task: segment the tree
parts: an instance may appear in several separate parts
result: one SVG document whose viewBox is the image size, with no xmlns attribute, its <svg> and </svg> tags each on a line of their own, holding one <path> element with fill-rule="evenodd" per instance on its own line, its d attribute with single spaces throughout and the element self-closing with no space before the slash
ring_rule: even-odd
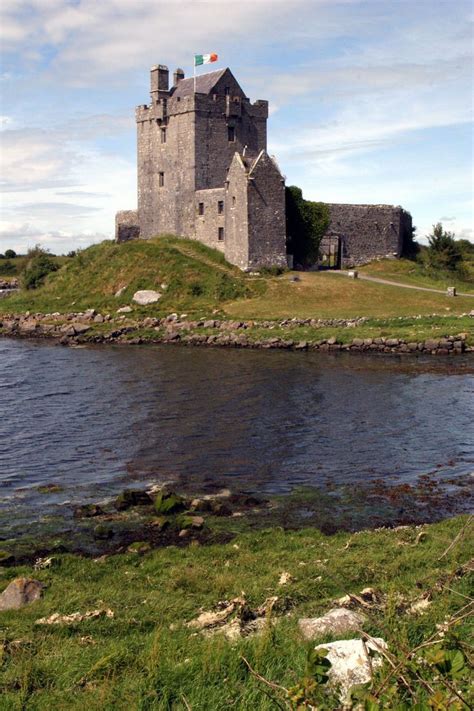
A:
<svg viewBox="0 0 474 711">
<path fill-rule="evenodd" d="M 443 229 L 442 223 L 433 224 L 433 231 L 428 237 L 429 248 L 428 249 L 428 262 L 430 266 L 439 269 L 451 271 L 455 271 L 460 265 L 463 259 L 461 251 L 454 238 L 454 234 Z"/>
<path fill-rule="evenodd" d="M 17 255 L 15 251 L 11 249 L 7 249 L 5 252 L 5 255 L 4 255 L 6 259 L 14 259 Z"/>
</svg>

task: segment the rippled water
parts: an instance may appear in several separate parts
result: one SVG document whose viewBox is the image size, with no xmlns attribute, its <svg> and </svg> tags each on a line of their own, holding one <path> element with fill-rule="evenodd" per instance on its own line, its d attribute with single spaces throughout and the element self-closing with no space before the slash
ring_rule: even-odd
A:
<svg viewBox="0 0 474 711">
<path fill-rule="evenodd" d="M 174 481 L 193 492 L 226 488 L 281 494 L 301 485 L 337 484 L 354 486 L 378 478 L 412 483 L 420 474 L 436 471 L 438 477 L 452 479 L 474 471 L 474 373 L 469 359 L 408 359 L 342 355 L 331 357 L 322 354 L 187 348 L 172 346 L 63 348 L 43 342 L 0 339 L 0 509 L 18 520 L 26 520 L 67 502 L 95 500 L 111 495 L 133 482 Z M 63 491 L 47 497 L 38 493 L 39 485 L 59 484 Z"/>
</svg>

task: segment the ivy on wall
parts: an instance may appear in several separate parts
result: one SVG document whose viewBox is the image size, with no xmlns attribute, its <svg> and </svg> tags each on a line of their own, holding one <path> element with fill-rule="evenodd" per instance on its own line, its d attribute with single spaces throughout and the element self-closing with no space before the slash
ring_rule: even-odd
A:
<svg viewBox="0 0 474 711">
<path fill-rule="evenodd" d="M 285 190 L 286 200 L 286 218 L 287 252 L 294 256 L 294 264 L 304 267 L 311 266 L 317 261 L 320 242 L 329 227 L 330 219 L 330 214 L 328 205 L 324 203 L 305 200 L 301 189 L 295 186 L 287 186 Z"/>
</svg>

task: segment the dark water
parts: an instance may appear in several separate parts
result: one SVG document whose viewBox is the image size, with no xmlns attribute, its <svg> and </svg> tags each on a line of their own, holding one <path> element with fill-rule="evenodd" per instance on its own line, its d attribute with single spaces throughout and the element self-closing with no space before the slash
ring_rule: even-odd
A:
<svg viewBox="0 0 474 711">
<path fill-rule="evenodd" d="M 178 487 L 198 492 L 228 488 L 264 493 L 285 493 L 301 485 L 358 487 L 378 478 L 390 483 L 414 482 L 420 474 L 435 473 L 439 482 L 464 478 L 474 470 L 474 363 L 466 358 L 422 360 L 342 355 L 331 357 L 318 354 L 186 348 L 169 346 L 141 347 L 64 348 L 39 342 L 0 339 L 0 526 L 30 520 L 75 502 L 98 501 L 138 482 L 157 483 L 175 481 Z M 58 483 L 63 489 L 55 495 L 39 494 L 38 486 Z"/>
</svg>

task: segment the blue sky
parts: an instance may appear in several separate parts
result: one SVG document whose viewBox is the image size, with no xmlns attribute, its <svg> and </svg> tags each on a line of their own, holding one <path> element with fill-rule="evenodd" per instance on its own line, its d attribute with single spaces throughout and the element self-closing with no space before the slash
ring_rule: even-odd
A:
<svg viewBox="0 0 474 711">
<path fill-rule="evenodd" d="M 301 186 L 306 198 L 331 202 L 400 204 L 411 212 L 420 242 L 438 220 L 457 235 L 474 241 L 472 163 L 472 2 L 461 0 L 269 0 L 202 2 L 198 0 L 10 0 L 2 4 L 0 23 L 2 59 L 0 72 L 2 200 L 0 231 L 0 252 L 10 247 L 22 252 L 38 242 L 59 253 L 113 236 L 115 211 L 136 208 L 136 178 L 134 106 L 149 101 L 149 66 L 160 62 L 191 74 L 193 53 L 218 52 L 221 61 L 211 69 L 229 66 L 250 98 L 270 100 L 269 152 L 275 155 L 288 183 Z"/>
</svg>

